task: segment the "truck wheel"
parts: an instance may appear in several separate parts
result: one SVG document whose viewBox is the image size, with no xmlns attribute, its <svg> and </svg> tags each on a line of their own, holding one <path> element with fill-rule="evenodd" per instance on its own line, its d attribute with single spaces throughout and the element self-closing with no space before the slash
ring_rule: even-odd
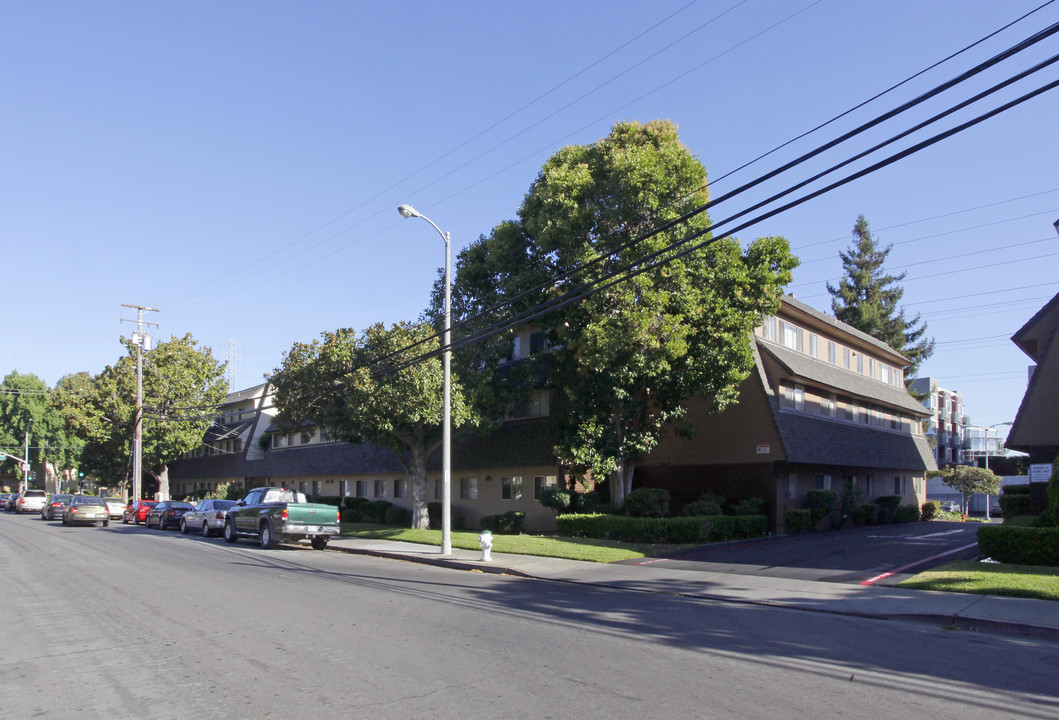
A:
<svg viewBox="0 0 1059 720">
<path fill-rule="evenodd" d="M 233 520 L 227 520 L 225 523 L 223 532 L 224 540 L 228 543 L 234 543 L 238 540 Z"/>
<path fill-rule="evenodd" d="M 278 539 L 275 534 L 271 520 L 266 520 L 261 523 L 259 530 L 259 541 L 262 548 L 269 549 L 274 549 L 278 543 Z"/>
<path fill-rule="evenodd" d="M 322 550 L 326 549 L 328 543 L 329 537 L 327 536 L 315 536 L 311 538 L 311 545 L 314 550 Z"/>
</svg>

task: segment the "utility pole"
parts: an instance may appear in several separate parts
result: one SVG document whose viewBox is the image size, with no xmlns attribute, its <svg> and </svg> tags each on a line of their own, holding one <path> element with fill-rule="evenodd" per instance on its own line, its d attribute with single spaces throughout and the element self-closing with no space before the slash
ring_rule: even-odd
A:
<svg viewBox="0 0 1059 720">
<path fill-rule="evenodd" d="M 28 417 L 25 435 L 24 455 L 23 466 L 23 477 L 21 491 L 23 492 L 28 489 L 30 468 L 29 457 L 29 449 L 30 429 L 32 420 Z"/>
<path fill-rule="evenodd" d="M 150 343 L 149 336 L 145 335 L 143 329 L 144 325 L 153 325 L 157 327 L 159 323 L 145 322 L 143 316 L 143 311 L 161 312 L 156 309 L 148 307 L 121 303 L 121 305 L 137 310 L 137 320 L 121 318 L 121 322 L 136 322 L 137 330 L 132 337 L 137 349 L 136 364 L 136 397 L 135 420 L 133 444 L 133 491 L 132 500 L 139 500 L 141 492 L 142 450 L 142 408 L 143 400 L 142 371 L 142 357 L 144 349 L 149 349 Z"/>
</svg>

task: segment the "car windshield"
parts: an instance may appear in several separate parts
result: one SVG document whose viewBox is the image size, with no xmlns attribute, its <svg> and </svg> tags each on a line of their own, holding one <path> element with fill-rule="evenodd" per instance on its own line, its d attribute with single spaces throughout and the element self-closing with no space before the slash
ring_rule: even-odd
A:
<svg viewBox="0 0 1059 720">
<path fill-rule="evenodd" d="M 179 509 L 184 509 L 186 510 L 193 509 L 193 507 L 190 503 L 184 502 L 174 502 L 170 504 L 171 507 Z"/>
<path fill-rule="evenodd" d="M 93 496 L 82 496 L 77 498 L 74 502 L 79 505 L 104 505 L 103 499 Z"/>
<path fill-rule="evenodd" d="M 286 503 L 297 502 L 290 490 L 285 490 L 271 489 L 264 495 L 263 503 Z"/>
</svg>

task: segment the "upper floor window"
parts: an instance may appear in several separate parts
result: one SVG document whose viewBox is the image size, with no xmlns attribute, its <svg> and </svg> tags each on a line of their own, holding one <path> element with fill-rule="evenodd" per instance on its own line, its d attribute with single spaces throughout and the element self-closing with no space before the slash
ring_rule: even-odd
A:
<svg viewBox="0 0 1059 720">
<path fill-rule="evenodd" d="M 828 341 L 828 361 L 832 364 L 836 364 L 836 343 Z"/>
<path fill-rule="evenodd" d="M 777 331 L 776 327 L 778 319 L 770 315 L 763 316 L 762 335 L 765 340 L 776 341 L 777 337 Z"/>
<path fill-rule="evenodd" d="M 801 351 L 803 343 L 803 333 L 802 329 L 785 322 L 782 323 L 783 331 L 782 343 L 785 346 L 792 349 Z"/>
<path fill-rule="evenodd" d="M 844 367 L 847 369 L 851 369 L 851 350 L 848 348 L 843 348 Z"/>
<path fill-rule="evenodd" d="M 813 358 L 817 357 L 818 347 L 818 336 L 814 334 L 810 334 L 810 346 L 809 353 Z"/>
<path fill-rule="evenodd" d="M 800 410 L 804 409 L 804 387 L 797 383 L 786 382 L 782 384 L 783 396 L 783 406 L 789 408 Z"/>
</svg>

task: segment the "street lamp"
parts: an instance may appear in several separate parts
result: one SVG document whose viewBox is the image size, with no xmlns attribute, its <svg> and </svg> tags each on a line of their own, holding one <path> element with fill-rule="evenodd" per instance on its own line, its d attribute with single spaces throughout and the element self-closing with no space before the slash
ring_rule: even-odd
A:
<svg viewBox="0 0 1059 720">
<path fill-rule="evenodd" d="M 442 486 L 442 536 L 441 555 L 451 555 L 452 550 L 451 539 L 451 383 L 450 366 L 451 362 L 450 335 L 451 315 L 450 234 L 441 230 L 432 220 L 416 211 L 411 205 L 400 205 L 397 210 L 403 218 L 417 217 L 426 220 L 443 237 L 445 244 L 445 268 L 444 275 L 445 295 L 444 300 L 443 369 Z"/>
<path fill-rule="evenodd" d="M 990 439 L 987 431 L 985 439 L 985 469 L 989 471 L 989 441 Z M 990 519 L 990 505 L 989 494 L 987 493 L 985 497 L 986 501 L 985 517 L 988 522 Z M 989 426 L 985 429 L 991 430 L 1001 426 L 1010 426 L 1014 423 L 1011 421 L 1006 421 Z"/>
</svg>

